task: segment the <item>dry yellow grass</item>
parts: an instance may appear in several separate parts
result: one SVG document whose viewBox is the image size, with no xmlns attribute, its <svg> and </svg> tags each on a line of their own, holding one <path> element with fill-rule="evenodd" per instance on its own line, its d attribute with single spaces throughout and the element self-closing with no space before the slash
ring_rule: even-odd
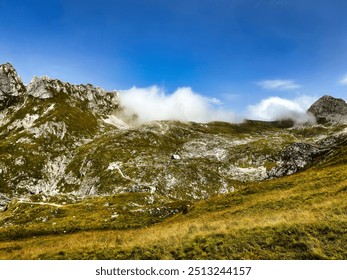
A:
<svg viewBox="0 0 347 280">
<path fill-rule="evenodd" d="M 250 232 L 260 229 L 265 238 L 272 239 L 272 235 L 266 236 L 266 228 L 273 228 L 307 226 L 334 226 L 339 224 L 347 225 L 347 202 L 346 198 L 347 172 L 340 166 L 325 171 L 317 170 L 307 171 L 284 178 L 249 185 L 232 194 L 215 197 L 209 200 L 196 203 L 195 208 L 187 214 L 179 214 L 160 223 L 145 228 L 128 230 L 100 230 L 57 235 L 40 236 L 12 241 L 5 241 L 0 243 L 0 259 L 24 259 L 55 258 L 61 253 L 63 258 L 67 255 L 77 259 L 84 252 L 122 251 L 127 252 L 140 247 L 144 250 L 157 247 L 164 248 L 160 258 L 165 259 L 171 259 L 170 248 L 177 249 L 182 248 L 193 242 L 196 238 L 217 235 L 242 235 L 245 230 Z M 319 237 L 313 235 L 306 240 L 307 244 L 317 254 L 325 255 L 321 252 Z M 252 193 L 246 193 L 250 189 Z"/>
</svg>

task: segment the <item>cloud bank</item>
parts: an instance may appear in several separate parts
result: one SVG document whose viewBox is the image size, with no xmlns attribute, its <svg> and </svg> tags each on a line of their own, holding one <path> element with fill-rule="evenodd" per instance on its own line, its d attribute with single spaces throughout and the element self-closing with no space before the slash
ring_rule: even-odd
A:
<svg viewBox="0 0 347 280">
<path fill-rule="evenodd" d="M 185 87 L 179 88 L 171 94 L 169 94 L 157 86 L 153 86 L 146 88 L 141 88 L 133 87 L 127 90 L 120 90 L 119 96 L 121 104 L 124 108 L 126 114 L 129 115 L 136 114 L 138 117 L 140 122 L 147 122 L 155 120 L 168 120 L 191 121 L 205 123 L 212 121 L 219 121 L 234 122 L 238 121 L 236 116 L 233 112 L 222 109 L 222 102 L 215 98 L 207 98 L 196 93 L 189 87 Z"/>
<path fill-rule="evenodd" d="M 206 97 L 196 93 L 189 87 L 185 87 L 179 88 L 172 93 L 168 93 L 163 89 L 157 86 L 152 86 L 144 88 L 133 87 L 127 90 L 120 90 L 119 95 L 120 101 L 126 116 L 137 115 L 139 123 L 148 122 L 158 120 L 167 120 L 190 121 L 205 123 L 213 121 L 240 122 L 244 119 L 250 119 L 268 121 L 291 119 L 298 123 L 315 123 L 315 118 L 310 114 L 306 111 L 312 103 L 317 100 L 317 96 L 302 96 L 292 99 L 288 99 L 275 96 L 264 99 L 257 104 L 249 105 L 244 116 L 237 116 L 232 111 L 223 109 L 223 104 L 219 99 Z"/>
<path fill-rule="evenodd" d="M 298 123 L 315 122 L 315 118 L 310 114 L 306 112 L 309 107 L 317 98 L 312 96 L 302 96 L 291 100 L 287 99 L 278 97 L 270 97 L 261 101 L 257 104 L 248 106 L 247 110 L 248 112 L 248 116 L 252 119 L 267 121 L 282 120 L 287 119 L 291 119 Z"/>
<path fill-rule="evenodd" d="M 257 83 L 259 86 L 265 89 L 276 90 L 291 90 L 296 89 L 301 87 L 302 86 L 296 83 L 292 80 L 281 80 L 277 79 L 275 80 L 264 80 Z"/>
</svg>

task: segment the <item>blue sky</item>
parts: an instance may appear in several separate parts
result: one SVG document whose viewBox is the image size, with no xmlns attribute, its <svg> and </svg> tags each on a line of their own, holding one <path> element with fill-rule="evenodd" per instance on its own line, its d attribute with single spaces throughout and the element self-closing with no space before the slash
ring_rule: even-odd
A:
<svg viewBox="0 0 347 280">
<path fill-rule="evenodd" d="M 347 1 L 341 0 L 180 0 L 173 1 L 157 0 L 116 0 L 80 1 L 68 0 L 34 1 L 0 0 L 0 63 L 11 62 L 27 84 L 34 75 L 46 75 L 73 83 L 90 83 L 108 89 L 148 88 L 155 85 L 168 95 L 183 87 L 190 87 L 193 93 L 211 99 L 216 97 L 219 101 L 217 105 L 237 113 L 245 113 L 252 106 L 259 105 L 273 96 L 295 102 L 306 97 L 318 97 L 327 93 L 347 100 Z"/>
</svg>

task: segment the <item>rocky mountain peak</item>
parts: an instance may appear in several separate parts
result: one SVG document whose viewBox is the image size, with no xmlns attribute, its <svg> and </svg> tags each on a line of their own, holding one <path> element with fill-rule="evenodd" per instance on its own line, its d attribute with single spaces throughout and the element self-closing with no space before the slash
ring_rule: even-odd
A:
<svg viewBox="0 0 347 280">
<path fill-rule="evenodd" d="M 9 62 L 5 64 L 0 65 L 0 110 L 4 109 L 3 108 L 11 106 L 17 103 L 21 99 L 20 97 L 26 90 L 24 85 L 21 79 L 14 68 Z"/>
<path fill-rule="evenodd" d="M 325 95 L 312 104 L 308 110 L 308 112 L 312 113 L 318 120 L 336 121 L 340 122 L 341 121 L 346 121 L 347 119 L 347 103 L 342 99 L 333 97 L 328 95 Z"/>
<path fill-rule="evenodd" d="M 27 88 L 28 94 L 38 98 L 44 99 L 53 97 L 53 93 L 50 91 L 49 86 L 49 85 L 53 80 L 46 76 L 40 77 L 34 76 L 30 83 L 28 84 Z"/>
<path fill-rule="evenodd" d="M 79 107 L 86 107 L 91 110 L 94 114 L 106 115 L 116 110 L 119 106 L 118 92 L 114 91 L 108 91 L 90 84 L 84 85 L 75 85 L 45 76 L 40 77 L 34 76 L 30 83 L 25 87 L 21 79 L 14 68 L 10 63 L 0 64 L 0 110 L 16 105 L 24 100 L 24 95 L 40 99 L 48 99 L 56 97 L 68 99 L 70 104 Z"/>
</svg>

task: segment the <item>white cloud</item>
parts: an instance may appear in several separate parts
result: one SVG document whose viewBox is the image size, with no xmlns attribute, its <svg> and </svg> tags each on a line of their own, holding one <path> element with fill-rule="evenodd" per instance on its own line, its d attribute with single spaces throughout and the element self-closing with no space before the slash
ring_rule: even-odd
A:
<svg viewBox="0 0 347 280">
<path fill-rule="evenodd" d="M 338 82 L 343 85 L 347 85 L 347 75 L 346 75 Z"/>
<path fill-rule="evenodd" d="M 120 90 L 120 101 L 125 110 L 125 113 L 129 115 L 136 114 L 141 122 L 146 122 L 156 120 L 169 120 L 192 121 L 204 123 L 217 120 L 222 121 L 232 122 L 236 121 L 236 117 L 234 113 L 223 109 L 221 101 L 215 98 L 208 98 L 195 93 L 191 88 L 187 87 L 178 88 L 174 93 L 168 94 L 162 89 L 156 86 L 145 88 L 141 88 L 133 87 L 127 90 Z"/>
<path fill-rule="evenodd" d="M 292 80 L 283 80 L 277 79 L 275 80 L 264 80 L 257 83 L 260 86 L 265 89 L 276 90 L 291 90 L 296 89 L 301 87 L 302 86 L 296 83 Z"/>
<path fill-rule="evenodd" d="M 312 96 L 302 96 L 292 100 L 278 97 L 270 97 L 261 101 L 257 104 L 248 106 L 248 114 L 251 119 L 254 119 L 268 121 L 291 119 L 298 123 L 312 122 L 316 121 L 314 117 L 306 112 L 309 107 L 317 98 Z"/>
</svg>

